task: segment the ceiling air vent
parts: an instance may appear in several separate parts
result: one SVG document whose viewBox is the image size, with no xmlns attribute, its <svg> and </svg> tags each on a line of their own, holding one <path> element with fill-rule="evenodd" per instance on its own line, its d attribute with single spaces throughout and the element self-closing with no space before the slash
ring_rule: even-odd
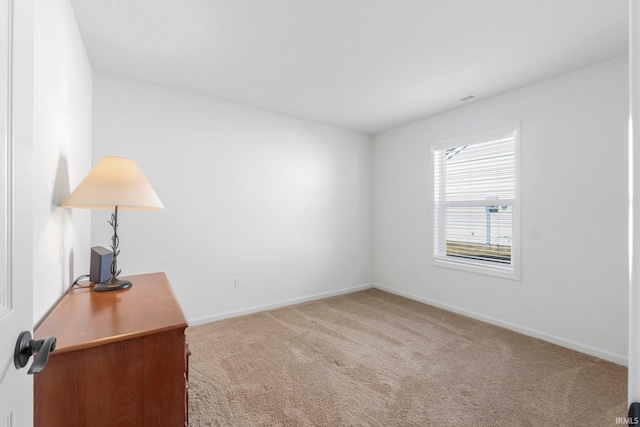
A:
<svg viewBox="0 0 640 427">
<path fill-rule="evenodd" d="M 459 99 L 460 102 L 465 102 L 473 100 L 479 97 L 475 94 L 469 94 Z"/>
<path fill-rule="evenodd" d="M 453 108 L 460 105 L 460 104 L 469 102 L 479 99 L 479 95 L 472 93 L 447 103 L 445 105 Z"/>
</svg>

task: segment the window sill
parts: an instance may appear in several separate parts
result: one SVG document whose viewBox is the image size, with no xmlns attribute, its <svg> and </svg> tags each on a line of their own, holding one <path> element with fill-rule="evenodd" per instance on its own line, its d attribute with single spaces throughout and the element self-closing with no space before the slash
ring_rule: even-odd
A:
<svg viewBox="0 0 640 427">
<path fill-rule="evenodd" d="M 437 257 L 432 260 L 432 265 L 440 267 L 458 270 L 486 275 L 520 281 L 520 275 L 518 269 L 511 266 L 506 267 L 479 261 L 471 261 L 467 260 L 453 259 L 446 257 Z"/>
</svg>

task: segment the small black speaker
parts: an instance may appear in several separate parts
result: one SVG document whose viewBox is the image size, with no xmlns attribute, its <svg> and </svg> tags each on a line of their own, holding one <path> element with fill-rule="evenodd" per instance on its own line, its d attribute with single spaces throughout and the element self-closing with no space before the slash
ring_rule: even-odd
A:
<svg viewBox="0 0 640 427">
<path fill-rule="evenodd" d="M 111 276 L 110 268 L 113 260 L 113 252 L 110 250 L 100 246 L 91 247 L 90 281 L 94 283 L 102 283 L 109 279 Z"/>
</svg>

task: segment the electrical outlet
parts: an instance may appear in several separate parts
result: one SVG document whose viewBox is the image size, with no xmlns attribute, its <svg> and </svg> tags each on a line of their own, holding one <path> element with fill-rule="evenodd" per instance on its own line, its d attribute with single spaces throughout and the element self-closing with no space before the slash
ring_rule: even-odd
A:
<svg viewBox="0 0 640 427">
<path fill-rule="evenodd" d="M 413 278 L 418 278 L 419 276 L 419 270 L 416 268 L 414 268 L 413 271 Z"/>
<path fill-rule="evenodd" d="M 239 289 L 242 288 L 243 282 L 243 281 L 242 277 L 235 277 L 234 280 L 234 287 L 235 289 Z"/>
</svg>

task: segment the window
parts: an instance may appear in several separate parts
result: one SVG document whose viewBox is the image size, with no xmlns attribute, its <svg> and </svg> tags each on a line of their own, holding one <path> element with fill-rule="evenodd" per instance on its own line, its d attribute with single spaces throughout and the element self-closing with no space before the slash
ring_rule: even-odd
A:
<svg viewBox="0 0 640 427">
<path fill-rule="evenodd" d="M 440 143 L 433 146 L 434 186 L 434 264 L 514 278 L 518 278 L 518 227 L 517 154 L 517 131 L 513 127 L 474 137 Z"/>
</svg>

